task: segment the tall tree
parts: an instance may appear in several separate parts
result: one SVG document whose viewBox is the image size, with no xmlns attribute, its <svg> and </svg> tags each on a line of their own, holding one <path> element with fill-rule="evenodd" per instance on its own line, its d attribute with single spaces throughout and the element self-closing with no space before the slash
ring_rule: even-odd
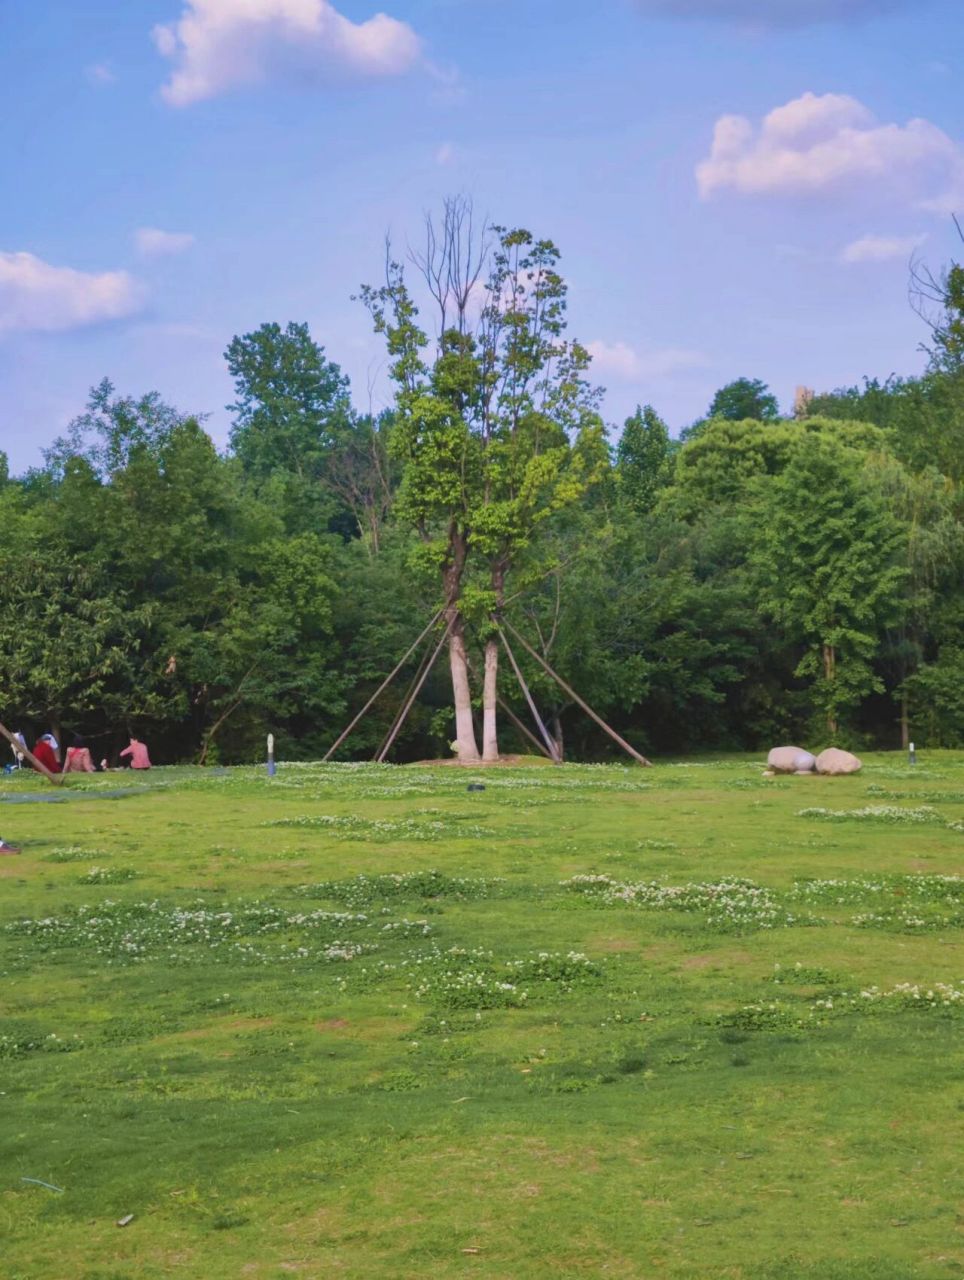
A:
<svg viewBox="0 0 964 1280">
<path fill-rule="evenodd" d="M 354 424 L 348 380 L 312 338 L 306 323 L 289 323 L 283 329 L 274 322 L 232 339 L 224 355 L 235 384 L 236 401 L 227 407 L 234 415 L 230 438 L 231 447 L 252 484 L 278 507 L 291 533 L 322 530 L 333 520 L 337 525 L 339 504 L 332 500 L 329 472 L 333 452 L 352 435 Z"/>
<path fill-rule="evenodd" d="M 772 421 L 780 417 L 777 399 L 762 380 L 741 377 L 719 389 L 715 394 L 707 412 L 707 417 L 734 420 L 754 419 L 762 421 Z"/>
<path fill-rule="evenodd" d="M 46 473 L 52 478 L 60 479 L 69 460 L 80 458 L 86 461 L 96 474 L 104 478 L 112 477 L 128 465 L 138 455 L 156 453 L 179 426 L 189 421 L 189 417 L 163 401 L 159 393 L 152 391 L 138 398 L 118 395 L 112 382 L 105 377 L 90 393 L 85 411 L 71 422 L 65 436 L 58 437 L 44 453 Z M 196 417 L 192 421 L 204 421 Z"/>
<path fill-rule="evenodd" d="M 602 447 L 603 428 L 598 413 L 598 395 L 585 380 L 590 358 L 582 346 L 565 338 L 566 284 L 557 269 L 557 247 L 520 229 L 476 227 L 469 202 L 457 199 L 445 203 L 440 227 L 428 219 L 425 251 L 412 256 L 435 302 L 438 321 L 434 344 L 418 323 L 418 310 L 400 265 L 389 257 L 385 285 L 364 288 L 361 295 L 388 347 L 396 390 L 396 423 L 391 444 L 403 467 L 397 510 L 421 535 L 424 562 L 432 563 L 441 575 L 459 758 L 466 763 L 480 758 L 473 720 L 466 643 L 466 621 L 474 619 L 486 630 L 483 695 L 483 757 L 497 758 L 498 641 L 492 625 L 504 601 L 507 576 L 532 549 L 541 524 L 582 494 Z M 470 558 L 480 560 L 487 580 L 467 591 Z"/>
<path fill-rule="evenodd" d="M 841 713 L 882 685 L 873 668 L 883 627 L 898 620 L 906 571 L 901 559 L 907 532 L 892 512 L 886 496 L 866 473 L 861 455 L 825 434 L 801 438 L 782 472 L 760 485 L 752 514 L 754 538 L 749 560 L 755 572 L 760 608 L 805 649 L 796 673 L 812 681 L 813 695 L 833 739 L 838 732 Z"/>
<path fill-rule="evenodd" d="M 630 507 L 638 513 L 644 513 L 652 509 L 659 491 L 668 483 L 671 473 L 670 437 L 667 426 L 650 405 L 646 405 L 626 420 L 616 453 L 616 473 L 619 490 Z"/>
</svg>

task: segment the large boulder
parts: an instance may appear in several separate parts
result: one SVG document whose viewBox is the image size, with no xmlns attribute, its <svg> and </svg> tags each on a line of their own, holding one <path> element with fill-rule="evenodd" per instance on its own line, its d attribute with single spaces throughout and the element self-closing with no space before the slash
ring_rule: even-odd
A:
<svg viewBox="0 0 964 1280">
<path fill-rule="evenodd" d="M 862 762 L 857 756 L 849 752 L 835 748 L 828 748 L 819 754 L 816 760 L 816 769 L 819 774 L 826 775 L 845 775 L 858 773 L 862 767 Z"/>
<path fill-rule="evenodd" d="M 767 763 L 769 769 L 777 773 L 784 773 L 788 774 L 810 772 L 814 769 L 816 762 L 815 758 L 810 752 L 795 746 L 785 746 L 772 749 L 768 754 Z"/>
</svg>

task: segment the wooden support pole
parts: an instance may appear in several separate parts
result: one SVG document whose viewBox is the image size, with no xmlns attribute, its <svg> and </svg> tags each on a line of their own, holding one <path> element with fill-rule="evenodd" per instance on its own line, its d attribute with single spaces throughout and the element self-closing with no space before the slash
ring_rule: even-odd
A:
<svg viewBox="0 0 964 1280">
<path fill-rule="evenodd" d="M 505 625 L 524 648 L 574 701 L 615 741 L 632 757 L 644 766 L 651 767 L 651 762 L 638 752 L 596 713 L 553 669 L 549 664 L 506 619 Z"/>
<path fill-rule="evenodd" d="M 498 627 L 499 634 L 516 677 L 521 687 L 536 723 L 549 751 L 550 757 L 556 765 L 561 763 L 556 744 L 549 734 L 540 716 L 531 693 L 518 665 L 504 632 Z"/>
<path fill-rule="evenodd" d="M 444 611 L 440 609 L 420 634 L 390 674 L 383 682 L 322 758 L 322 762 L 327 762 L 336 750 L 349 735 L 401 670 L 413 652 L 436 624 Z"/>
<path fill-rule="evenodd" d="M 379 762 L 387 743 L 392 741 L 398 728 L 400 719 L 412 689 L 418 685 L 427 664 L 431 660 L 432 644 L 431 640 L 420 660 L 414 676 L 404 694 L 399 707 L 387 732 L 372 758 L 374 762 Z"/>
<path fill-rule="evenodd" d="M 384 746 L 376 758 L 379 763 L 383 762 L 412 706 L 450 634 L 454 620 L 452 617 L 447 624 L 431 656 L 415 686 L 409 695 Z"/>
<path fill-rule="evenodd" d="M 554 760 L 553 756 L 544 744 L 527 727 L 512 710 L 502 697 L 498 695 L 497 700 L 498 705 L 519 732 L 534 745 L 536 749 L 549 759 Z"/>
<path fill-rule="evenodd" d="M 0 735 L 5 737 L 18 754 L 23 755 L 37 771 L 43 774 L 55 785 L 62 786 L 64 782 L 64 777 L 62 773 L 54 773 L 35 757 L 31 751 L 14 735 L 4 725 L 0 724 Z"/>
</svg>

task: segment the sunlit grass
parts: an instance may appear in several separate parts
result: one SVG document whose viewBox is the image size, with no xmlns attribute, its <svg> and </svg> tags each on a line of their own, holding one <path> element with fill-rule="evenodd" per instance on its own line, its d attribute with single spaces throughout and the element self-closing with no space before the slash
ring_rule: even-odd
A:
<svg viewBox="0 0 964 1280">
<path fill-rule="evenodd" d="M 732 1278 L 739 1280 L 927 1280 L 964 1274 L 953 1190 L 960 1176 L 960 1047 L 964 1039 L 964 844 L 964 757 L 942 752 L 912 770 L 895 757 L 869 757 L 860 777 L 761 779 L 761 763 L 744 756 L 637 768 L 543 766 L 500 773 L 382 766 L 291 766 L 269 781 L 260 770 L 157 770 L 135 787 L 122 775 L 84 779 L 54 806 L 29 776 L 1 783 L 0 832 L 25 850 L 3 862 L 0 946 L 4 1015 L 0 1036 L 0 1224 L 3 1280 L 155 1280 L 161 1277 L 404 1276 Z M 928 815 L 855 819 L 869 810 Z"/>
</svg>

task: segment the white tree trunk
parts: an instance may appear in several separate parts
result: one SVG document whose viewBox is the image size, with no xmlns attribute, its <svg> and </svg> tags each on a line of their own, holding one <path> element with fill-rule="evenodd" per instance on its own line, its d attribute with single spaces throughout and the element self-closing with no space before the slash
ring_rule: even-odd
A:
<svg viewBox="0 0 964 1280">
<path fill-rule="evenodd" d="M 483 708 L 483 742 L 482 757 L 484 761 L 499 761 L 499 752 L 497 730 L 497 704 L 499 651 L 497 638 L 491 637 L 486 641 L 484 663 Z"/>
<path fill-rule="evenodd" d="M 460 763 L 477 763 L 480 758 L 473 721 L 467 659 L 465 650 L 462 619 L 458 617 L 452 629 L 449 641 L 449 651 L 456 725 L 456 749 Z"/>
</svg>

